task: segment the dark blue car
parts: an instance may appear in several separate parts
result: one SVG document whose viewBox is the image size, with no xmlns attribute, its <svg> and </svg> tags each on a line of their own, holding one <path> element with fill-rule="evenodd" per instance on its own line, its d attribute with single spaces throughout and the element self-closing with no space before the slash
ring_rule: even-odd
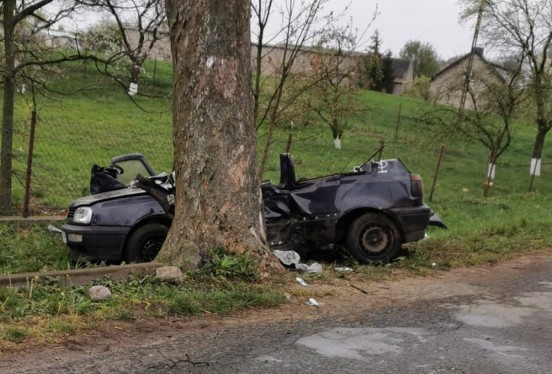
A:
<svg viewBox="0 0 552 374">
<path fill-rule="evenodd" d="M 296 178 L 293 159 L 290 154 L 281 154 L 280 159 L 281 176 L 278 184 L 262 182 L 263 207 L 268 243 L 272 249 L 293 250 L 305 255 L 346 250 L 361 263 L 388 262 L 398 255 L 402 244 L 423 239 L 428 225 L 445 226 L 423 201 L 423 184 L 420 175 L 411 174 L 399 159 L 366 162 L 350 173 L 343 173 L 305 180 Z M 61 229 L 75 261 L 86 260 L 111 262 L 141 262 L 153 260 L 162 246 L 173 218 L 174 200 L 174 184 L 170 175 L 155 176 L 142 154 L 115 157 L 112 161 L 111 170 L 118 170 L 111 176 L 123 182 L 116 181 L 108 191 L 77 199 L 70 204 L 66 224 Z M 119 188 L 129 182 L 131 187 Z"/>
</svg>

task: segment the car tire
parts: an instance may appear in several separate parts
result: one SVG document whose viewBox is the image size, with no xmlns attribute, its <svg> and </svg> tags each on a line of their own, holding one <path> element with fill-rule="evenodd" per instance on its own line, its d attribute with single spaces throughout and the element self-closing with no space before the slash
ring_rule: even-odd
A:
<svg viewBox="0 0 552 374">
<path fill-rule="evenodd" d="M 396 257 L 400 251 L 402 243 L 401 236 L 396 224 L 388 217 L 379 213 L 366 213 L 356 219 L 352 224 L 349 229 L 347 237 L 347 248 L 352 256 L 361 263 L 368 264 L 381 262 L 386 263 Z"/>
<path fill-rule="evenodd" d="M 154 260 L 162 246 L 166 238 L 169 228 L 163 224 L 153 223 L 142 226 L 132 233 L 125 246 L 125 251 L 124 258 L 125 262 L 130 263 L 149 262 Z"/>
</svg>

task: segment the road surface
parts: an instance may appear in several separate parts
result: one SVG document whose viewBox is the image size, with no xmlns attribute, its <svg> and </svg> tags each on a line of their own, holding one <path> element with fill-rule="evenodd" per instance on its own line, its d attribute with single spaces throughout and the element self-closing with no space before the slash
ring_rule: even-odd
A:
<svg viewBox="0 0 552 374">
<path fill-rule="evenodd" d="M 307 306 L 300 297 L 291 297 L 289 303 L 275 310 L 245 311 L 231 316 L 189 320 L 185 322 L 141 335 L 135 330 L 128 339 L 116 338 L 116 332 L 110 338 L 62 347 L 49 347 L 24 354 L 0 357 L 0 372 L 17 373 L 316 373 L 552 373 L 552 254 L 548 252 L 513 260 L 497 265 L 441 272 L 429 277 L 410 278 L 362 285 L 364 293 L 343 282 L 334 286 L 320 286 L 317 300 L 320 306 Z"/>
</svg>

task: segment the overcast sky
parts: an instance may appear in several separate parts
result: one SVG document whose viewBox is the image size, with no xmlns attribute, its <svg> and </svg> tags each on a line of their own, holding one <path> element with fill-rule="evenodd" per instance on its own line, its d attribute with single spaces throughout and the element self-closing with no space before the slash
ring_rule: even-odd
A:
<svg viewBox="0 0 552 374">
<path fill-rule="evenodd" d="M 392 51 L 394 56 L 398 56 L 400 50 L 408 40 L 416 40 L 431 43 L 440 57 L 446 59 L 467 53 L 471 46 L 473 34 L 473 23 L 462 24 L 459 20 L 461 8 L 457 0 L 378 0 L 379 14 L 368 32 L 367 40 L 377 28 L 383 41 L 383 49 Z M 364 28 L 371 18 L 376 6 L 376 0 L 352 0 L 350 15 L 352 16 L 354 25 L 360 29 Z M 329 0 L 326 9 L 338 11 L 348 4 L 348 0 Z"/>
<path fill-rule="evenodd" d="M 473 32 L 473 24 L 460 24 L 459 19 L 461 8 L 457 0 L 328 0 L 323 13 L 334 11 L 334 15 L 341 13 L 346 6 L 350 3 L 350 10 L 344 21 L 352 18 L 354 26 L 361 30 L 366 28 L 371 19 L 377 4 L 379 14 L 367 33 L 364 44 L 366 48 L 370 41 L 370 37 L 377 28 L 383 41 L 383 51 L 391 50 L 394 56 L 398 56 L 400 50 L 408 40 L 417 40 L 432 44 L 440 57 L 444 59 L 466 54 L 470 49 Z M 87 14 L 75 19 L 72 25 L 67 25 L 69 29 L 82 28 L 98 21 L 99 17 L 93 14 Z M 279 16 L 274 13 L 270 20 L 280 24 Z M 281 4 L 284 0 L 277 0 L 276 4 Z M 280 29 L 276 24 L 274 29 Z"/>
</svg>

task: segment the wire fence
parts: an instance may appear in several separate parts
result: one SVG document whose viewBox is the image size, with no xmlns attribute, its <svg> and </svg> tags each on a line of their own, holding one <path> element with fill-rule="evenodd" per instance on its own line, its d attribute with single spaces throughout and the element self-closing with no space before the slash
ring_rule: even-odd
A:
<svg viewBox="0 0 552 374">
<path fill-rule="evenodd" d="M 28 215 L 38 215 L 62 210 L 75 198 L 89 194 L 90 171 L 93 165 L 108 166 L 112 157 L 130 153 L 143 153 L 156 171 L 169 171 L 172 167 L 172 116 L 169 97 L 161 95 L 168 90 L 166 85 L 160 89 L 159 80 L 170 80 L 170 76 L 161 78 L 158 71 L 153 84 L 153 77 L 145 75 L 140 88 L 144 96 L 138 95 L 129 99 L 120 87 L 112 86 L 111 90 L 120 90 L 117 94 L 106 94 L 100 90 L 94 93 L 84 93 L 60 100 L 44 100 L 36 109 L 25 100 L 18 100 L 14 130 L 12 159 L 13 171 L 12 185 L 14 213 L 23 212 L 27 196 L 29 203 Z M 151 102 L 154 96 L 154 106 L 144 107 L 142 103 Z M 33 112 L 37 113 L 33 128 Z M 32 150 L 32 159 L 28 158 Z M 116 100 L 112 97 L 123 97 Z"/>
<path fill-rule="evenodd" d="M 13 153 L 13 197 L 15 213 L 23 212 L 26 193 L 30 201 L 29 215 L 40 215 L 64 210 L 73 199 L 89 194 L 90 170 L 94 164 L 105 166 L 109 165 L 111 157 L 131 153 L 143 153 L 156 172 L 170 171 L 172 167 L 172 115 L 168 98 L 157 102 L 163 109 L 145 111 L 138 109 L 126 98 L 129 105 L 123 108 L 120 101 L 111 106 L 109 100 L 95 104 L 106 118 L 75 118 L 64 115 L 64 111 L 78 111 L 83 102 L 57 103 L 56 118 L 47 113 L 53 106 L 39 108 L 33 139 L 32 137 L 32 110 L 19 107 L 20 115 L 15 127 Z M 443 162 L 443 174 L 452 173 L 451 165 L 462 161 L 461 149 L 478 146 L 475 141 L 461 145 L 465 140 L 452 138 L 452 134 L 437 127 L 431 128 L 422 117 L 411 111 L 406 111 L 399 106 L 395 115 L 385 114 L 393 120 L 382 127 L 383 110 L 375 108 L 358 115 L 354 125 L 346 129 L 344 148 L 336 154 L 333 167 L 339 171 L 352 168 L 352 163 L 369 156 L 384 143 L 386 148 L 382 151 L 384 158 L 399 157 L 407 161 L 408 166 L 417 172 L 422 170 L 430 178 L 434 172 L 434 163 L 428 164 L 427 153 L 434 154 L 437 161 L 441 144 L 454 144 L 454 148 L 447 146 Z M 305 132 L 302 128 L 281 129 L 271 145 L 273 155 L 290 150 L 293 154 L 310 153 L 312 158 L 305 160 L 310 170 L 317 174 L 329 171 L 328 157 L 318 150 L 330 143 L 330 129 L 320 126 Z M 520 169 L 529 166 L 531 146 L 530 140 L 524 139 L 527 144 L 510 149 L 499 166 L 519 170 L 519 175 L 528 175 Z M 278 172 L 277 157 L 273 156 L 267 175 L 274 180 Z M 33 148 L 31 164 L 27 158 L 32 143 Z M 486 159 L 481 159 L 482 166 L 478 166 L 484 174 Z M 552 169 L 552 164 L 542 163 L 547 172 Z M 27 180 L 29 164 L 32 168 L 31 179 Z M 82 108 L 83 116 L 91 116 L 86 108 Z M 310 169 L 317 163 L 321 164 L 318 169 Z"/>
</svg>

